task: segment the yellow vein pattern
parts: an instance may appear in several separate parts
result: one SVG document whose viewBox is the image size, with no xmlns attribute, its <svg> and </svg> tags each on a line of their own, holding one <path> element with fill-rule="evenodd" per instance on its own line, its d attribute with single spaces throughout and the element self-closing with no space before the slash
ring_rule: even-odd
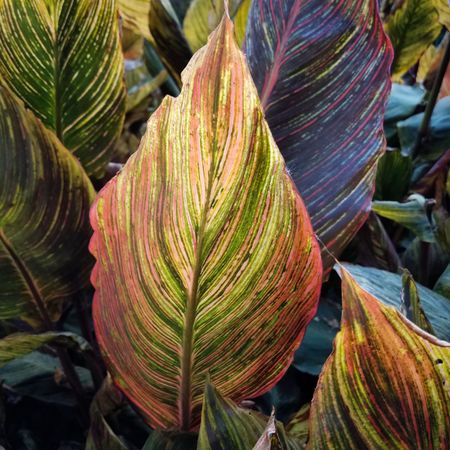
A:
<svg viewBox="0 0 450 450">
<path fill-rule="evenodd" d="M 277 144 L 285 159 L 290 173 L 306 204 L 314 228 L 321 239 L 337 257 L 367 219 L 373 192 L 377 161 L 384 151 L 385 145 L 382 126 L 385 103 L 390 91 L 390 65 L 392 58 L 392 50 L 383 30 L 377 9 L 377 0 L 254 0 L 250 10 L 244 47 L 252 75 L 259 92 L 265 115 Z M 334 263 L 328 252 L 323 252 L 324 268 L 329 271 Z"/>
<path fill-rule="evenodd" d="M 187 39 L 193 51 L 197 50 L 206 44 L 209 35 L 218 25 L 225 12 L 225 2 L 222 0 L 193 0 L 190 4 L 183 22 L 183 28 Z M 231 0 L 227 4 L 235 25 L 235 32 L 239 45 L 243 43 L 249 8 L 250 10 L 251 0 Z"/>
<path fill-rule="evenodd" d="M 404 74 L 417 62 L 427 49 L 437 38 L 442 28 L 438 20 L 439 18 L 436 0 L 405 0 L 400 8 L 391 16 L 386 24 L 386 32 L 388 33 L 394 49 L 394 58 L 392 66 L 393 81 L 399 81 Z"/>
<path fill-rule="evenodd" d="M 310 320 L 315 313 L 321 281 L 321 263 L 320 254 L 305 207 L 289 176 L 263 115 L 258 96 L 243 55 L 234 40 L 231 20 L 224 19 L 205 47 L 195 54 L 182 75 L 183 88 L 178 98 L 166 97 L 160 107 L 151 117 L 140 147 L 117 176 L 101 191 L 91 211 L 91 220 L 94 230 L 90 248 L 97 259 L 92 278 L 96 291 L 93 309 L 96 332 L 109 369 L 118 386 L 140 409 L 153 427 L 188 429 L 198 426 L 206 375 L 224 395 L 236 400 L 258 395 L 270 388 L 286 370 Z"/>
<path fill-rule="evenodd" d="M 61 141 L 82 163 L 89 175 L 100 175 L 110 159 L 116 140 L 120 134 L 125 112 L 125 88 L 123 78 L 123 61 L 119 39 L 117 13 L 114 0 L 0 0 L 0 75 L 13 91 L 36 115 L 50 129 L 54 131 Z"/>
<path fill-rule="evenodd" d="M 309 449 L 357 450 L 364 449 L 447 449 L 450 430 L 450 343 L 439 340 L 421 330 L 401 315 L 396 309 L 384 305 L 373 296 L 361 288 L 348 272 L 341 268 L 343 305 L 342 328 L 335 340 L 333 352 L 325 364 L 311 405 Z"/>
<path fill-rule="evenodd" d="M 36 301 L 43 301 L 49 310 L 54 312 L 53 317 L 57 317 L 62 301 L 71 297 L 87 284 L 92 263 L 92 259 L 87 250 L 88 241 L 91 234 L 88 217 L 90 204 L 94 197 L 94 190 L 82 167 L 69 151 L 62 146 L 53 133 L 48 130 L 17 100 L 4 88 L 0 87 L 0 189 L 0 320 L 20 316 L 34 324 L 40 323 L 40 318 L 36 310 Z"/>
</svg>

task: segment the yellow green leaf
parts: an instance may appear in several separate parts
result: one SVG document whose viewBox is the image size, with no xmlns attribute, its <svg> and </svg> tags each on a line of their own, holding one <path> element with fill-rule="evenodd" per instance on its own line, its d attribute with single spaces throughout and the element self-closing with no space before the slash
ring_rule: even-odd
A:
<svg viewBox="0 0 450 450">
<path fill-rule="evenodd" d="M 384 305 L 373 296 L 361 288 L 348 272 L 341 268 L 343 310 L 341 330 L 335 340 L 333 352 L 325 364 L 311 405 L 309 449 L 357 450 L 362 449 L 443 449 L 447 447 L 450 430 L 450 397 L 448 387 L 450 380 L 450 343 L 439 340 L 421 330 L 394 309 Z"/>
<path fill-rule="evenodd" d="M 217 27 L 225 12 L 225 2 L 222 0 L 193 0 L 189 7 L 185 17 L 183 26 L 185 35 L 193 51 L 197 50 L 201 47 L 206 44 L 209 34 Z M 230 0 L 228 4 L 230 17 L 234 19 L 236 37 L 238 42 L 240 46 L 244 39 L 248 13 L 251 5 L 251 0 Z"/>
<path fill-rule="evenodd" d="M 94 196 L 94 190 L 81 165 L 50 131 L 5 88 L 0 85 L 0 285 L 0 320 L 20 316 L 34 324 L 45 322 L 45 309 L 50 319 L 58 317 L 63 302 L 69 299 L 87 285 L 92 262 L 87 247 L 91 232 L 88 217 L 90 204 Z"/>
<path fill-rule="evenodd" d="M 320 252 L 303 202 L 286 170 L 286 166 L 269 130 L 245 58 L 234 39 L 232 22 L 225 17 L 204 48 L 196 53 L 183 74 L 183 87 L 178 97 L 167 97 L 148 122 L 146 133 L 137 152 L 130 158 L 122 170 L 100 193 L 90 215 L 94 231 L 91 248 L 97 260 L 92 279 L 96 289 L 93 311 L 97 337 L 109 370 L 119 387 L 140 410 L 154 428 L 190 430 L 199 424 L 206 375 L 225 396 L 235 401 L 259 395 L 271 388 L 286 370 L 316 309 L 322 274 Z"/>
<path fill-rule="evenodd" d="M 392 65 L 392 76 L 395 81 L 399 81 L 402 75 L 407 71 L 418 61 L 428 48 L 439 35 L 441 28 L 438 19 L 438 13 L 435 7 L 435 0 L 405 0 L 402 4 L 389 19 L 386 25 L 386 31 L 390 38 L 394 49 L 394 59 Z"/>
<path fill-rule="evenodd" d="M 113 152 L 115 143 L 120 134 L 125 112 L 125 88 L 123 78 L 123 61 L 119 38 L 117 12 L 114 0 L 0 0 L 0 76 L 10 88 L 60 140 L 82 163 L 89 175 L 101 175 Z"/>
</svg>

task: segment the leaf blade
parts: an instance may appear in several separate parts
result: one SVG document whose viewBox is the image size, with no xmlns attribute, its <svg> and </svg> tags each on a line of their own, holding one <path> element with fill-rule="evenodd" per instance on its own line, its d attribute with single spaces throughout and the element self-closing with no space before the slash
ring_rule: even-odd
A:
<svg viewBox="0 0 450 450">
<path fill-rule="evenodd" d="M 260 94 L 268 123 L 286 161 L 289 170 L 306 204 L 316 233 L 336 257 L 366 220 L 372 195 L 377 160 L 385 148 L 382 130 L 382 116 L 390 87 L 389 72 L 392 50 L 383 30 L 378 14 L 376 1 L 368 0 L 323 2 L 319 0 L 290 0 L 281 2 L 254 1 L 249 16 L 246 39 L 244 46 L 254 80 Z M 322 252 L 325 270 L 329 270 L 334 262 L 328 253 Z"/>
<path fill-rule="evenodd" d="M 190 429 L 198 423 L 206 374 L 210 373 L 212 382 L 226 395 L 235 400 L 256 395 L 268 389 L 284 372 L 316 308 L 321 278 L 320 254 L 302 201 L 285 170 L 284 162 L 273 141 L 259 106 L 259 101 L 243 56 L 234 41 L 231 21 L 224 19 L 205 47 L 195 55 L 184 72 L 184 88 L 176 99 L 167 97 L 148 122 L 147 135 L 118 176 L 101 193 L 90 215 L 95 232 L 90 248 L 98 260 L 92 278 L 96 290 L 93 311 L 97 334 L 110 371 L 123 391 L 141 408 L 151 424 L 164 428 Z M 127 319 L 136 307 L 145 309 L 134 337 L 145 343 L 147 351 L 136 353 L 130 340 L 124 339 L 131 324 Z M 154 376 L 124 375 L 129 364 L 136 365 Z M 288 323 L 284 333 L 272 335 L 272 330 Z M 138 272 L 128 273 L 128 261 L 138 265 Z M 264 356 L 269 341 L 275 352 Z M 123 291 L 134 279 L 133 293 Z M 143 244 L 131 251 L 135 239 Z M 146 186 L 147 192 L 137 188 L 136 182 Z M 263 367 L 267 376 L 262 379 L 259 372 Z M 116 283 L 123 275 L 130 281 Z M 265 314 L 255 314 L 264 305 Z M 226 367 L 234 367 L 231 378 Z M 127 198 L 133 191 L 142 195 Z M 160 177 L 150 177 L 150 173 L 161 173 Z M 255 341 L 255 328 L 260 333 Z M 114 236 L 122 236 L 121 244 Z M 165 204 L 174 206 L 165 210 Z"/>
</svg>

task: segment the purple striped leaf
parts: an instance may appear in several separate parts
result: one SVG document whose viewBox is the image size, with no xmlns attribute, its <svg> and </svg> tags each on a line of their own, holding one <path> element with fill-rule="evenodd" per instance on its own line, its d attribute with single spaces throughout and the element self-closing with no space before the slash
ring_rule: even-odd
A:
<svg viewBox="0 0 450 450">
<path fill-rule="evenodd" d="M 389 72 L 392 56 L 392 49 L 379 19 L 376 0 L 284 0 L 254 0 L 249 15 L 246 38 L 244 45 L 252 75 L 259 91 L 266 117 L 274 137 L 286 161 L 291 174 L 304 199 L 317 234 L 333 253 L 338 255 L 364 222 L 369 212 L 377 161 L 385 147 L 382 124 L 385 103 L 390 89 Z M 332 264 L 330 256 L 323 253 L 324 266 L 328 271 Z"/>
</svg>

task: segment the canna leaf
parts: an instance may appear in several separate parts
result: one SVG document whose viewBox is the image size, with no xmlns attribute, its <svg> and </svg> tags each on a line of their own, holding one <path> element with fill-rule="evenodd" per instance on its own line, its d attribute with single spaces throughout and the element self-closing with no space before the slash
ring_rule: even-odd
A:
<svg viewBox="0 0 450 450">
<path fill-rule="evenodd" d="M 450 29 L 450 8 L 449 1 L 447 0 L 434 0 L 434 4 L 436 9 L 437 9 L 439 15 L 439 19 L 440 23 L 444 25 L 449 31 Z"/>
<path fill-rule="evenodd" d="M 256 412 L 239 407 L 230 400 L 223 398 L 211 384 L 207 383 L 205 389 L 205 393 L 203 403 L 201 424 L 199 433 L 198 450 L 247 450 L 252 448 L 256 443 L 265 430 L 267 418 Z"/>
<path fill-rule="evenodd" d="M 47 320 L 57 318 L 63 302 L 69 299 L 87 285 L 90 270 L 92 266 L 87 247 L 91 231 L 88 220 L 89 207 L 94 195 L 93 187 L 79 163 L 68 150 L 63 147 L 52 132 L 48 131 L 8 90 L 0 85 L 0 194 L 0 319 L 21 317 L 34 325 L 38 325 Z M 50 317 L 45 319 L 45 309 Z"/>
<path fill-rule="evenodd" d="M 437 38 L 442 28 L 438 20 L 438 13 L 435 7 L 435 0 L 405 0 L 402 4 L 389 19 L 386 25 L 386 32 L 388 33 L 394 49 L 394 58 L 392 66 L 392 74 L 395 81 L 401 80 L 401 76 L 417 62 L 427 49 Z"/>
<path fill-rule="evenodd" d="M 411 274 L 407 269 L 404 269 L 402 276 L 401 306 L 400 310 L 404 316 L 420 327 L 422 329 L 434 335 L 435 333 L 427 317 L 422 308 L 417 287 Z"/>
<path fill-rule="evenodd" d="M 123 65 L 118 30 L 115 0 L 0 0 L 0 76 L 8 85 L 41 120 L 82 163 L 89 175 L 101 175 L 113 152 L 115 143 L 120 134 L 125 112 L 125 89 L 123 79 Z"/>
<path fill-rule="evenodd" d="M 173 7 L 169 0 L 149 0 L 150 9 L 148 15 L 149 27 L 152 37 L 151 41 L 154 45 L 159 55 L 175 80 L 180 84 L 181 82 L 180 74 L 189 61 L 192 56 L 192 52 L 184 36 L 180 23 Z"/>
<path fill-rule="evenodd" d="M 185 17 L 183 26 L 186 37 L 192 49 L 195 51 L 207 43 L 208 36 L 217 26 L 225 12 L 225 2 L 222 0 L 193 0 L 188 9 Z M 249 9 L 251 4 L 251 0 L 230 0 L 228 4 L 229 13 L 232 17 L 235 24 L 235 32 L 238 43 L 241 45 L 244 39 Z"/>
<path fill-rule="evenodd" d="M 272 138 L 244 57 L 234 41 L 232 22 L 225 17 L 204 48 L 195 55 L 183 73 L 183 89 L 177 98 L 167 97 L 150 119 L 139 150 L 132 156 L 119 174 L 100 193 L 90 215 L 95 232 L 90 247 L 98 260 L 91 279 L 96 288 L 93 312 L 97 336 L 110 372 L 120 388 L 142 412 L 153 427 L 187 430 L 195 428 L 199 421 L 206 373 L 217 388 L 235 401 L 258 395 L 269 389 L 284 373 L 316 309 L 321 280 L 320 252 L 304 205 L 285 169 L 284 161 Z"/>
<path fill-rule="evenodd" d="M 355 279 L 362 288 L 387 305 L 395 307 L 399 312 L 401 309 L 401 298 L 402 280 L 400 275 L 391 273 L 381 270 L 368 267 L 364 267 L 346 263 L 344 266 Z M 450 303 L 446 298 L 431 290 L 417 283 L 417 288 L 420 298 L 422 307 L 434 330 L 438 338 L 450 341 L 450 329 L 448 325 L 450 318 Z"/>
<path fill-rule="evenodd" d="M 435 242 L 435 226 L 431 217 L 431 207 L 434 203 L 434 200 L 428 200 L 419 194 L 414 194 L 408 197 L 407 201 L 403 203 L 392 201 L 374 201 L 372 204 L 372 210 L 380 216 L 391 220 L 409 229 L 422 240 L 426 242 Z"/>
<path fill-rule="evenodd" d="M 415 449 L 446 448 L 450 431 L 450 399 L 447 385 L 450 381 L 450 344 L 436 339 L 418 328 L 393 308 L 385 306 L 360 286 L 345 269 L 341 269 L 343 310 L 341 331 L 336 337 L 333 353 L 327 361 L 320 377 L 311 406 L 310 419 L 310 438 L 307 449 L 357 449 L 368 448 Z"/>
<path fill-rule="evenodd" d="M 333 254 L 338 255 L 365 221 L 370 208 L 377 160 L 385 149 L 382 126 L 384 105 L 390 90 L 389 73 L 392 51 L 379 19 L 376 0 L 288 0 L 276 2 L 262 0 L 253 2 L 249 15 L 246 38 L 244 46 L 255 83 L 259 91 L 266 118 L 276 141 L 287 163 L 288 168 L 307 206 L 315 231 Z M 329 270 L 335 262 L 327 252 L 323 252 L 324 267 Z"/>
<path fill-rule="evenodd" d="M 50 343 L 62 345 L 68 347 L 75 347 L 81 350 L 85 350 L 89 348 L 89 345 L 82 337 L 72 333 L 56 332 L 47 332 L 42 334 L 17 333 L 11 334 L 0 340 L 0 367 L 15 359 L 30 353 L 42 346 Z"/>
<path fill-rule="evenodd" d="M 150 0 L 117 0 L 119 11 L 124 20 L 125 27 L 138 34 L 140 34 L 148 40 L 153 42 L 153 38 L 151 35 L 149 27 L 149 22 Z"/>
<path fill-rule="evenodd" d="M 450 264 L 449 264 L 439 278 L 436 283 L 433 289 L 433 290 L 450 300 Z"/>
</svg>

